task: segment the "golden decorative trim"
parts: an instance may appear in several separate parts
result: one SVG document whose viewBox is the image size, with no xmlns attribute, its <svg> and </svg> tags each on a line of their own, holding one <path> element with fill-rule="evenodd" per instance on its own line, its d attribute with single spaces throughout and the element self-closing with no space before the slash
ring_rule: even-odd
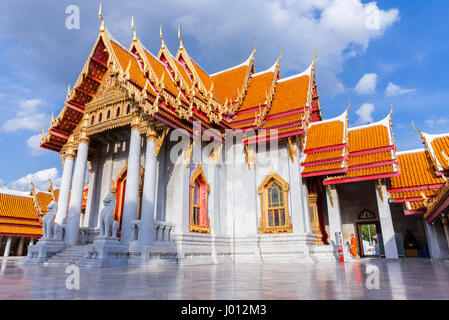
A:
<svg viewBox="0 0 449 320">
<path fill-rule="evenodd" d="M 379 188 L 381 201 L 384 202 L 384 194 L 382 184 L 382 180 L 380 179 L 378 179 Z"/>
<path fill-rule="evenodd" d="M 186 169 L 189 166 L 192 154 L 195 141 L 191 142 L 189 142 L 190 145 L 188 150 L 184 150 L 184 155 Z"/>
<path fill-rule="evenodd" d="M 281 176 L 274 172 L 274 170 L 270 170 L 270 174 L 266 176 L 258 188 L 258 192 L 261 202 L 261 214 L 259 226 L 259 234 L 263 234 L 267 233 L 271 234 L 286 233 L 292 233 L 292 227 L 290 219 L 288 203 L 288 195 L 289 185 Z M 268 226 L 268 201 L 267 190 L 270 185 L 275 182 L 282 188 L 284 203 L 284 208 L 283 206 L 284 214 L 285 224 L 281 226 Z"/>
<path fill-rule="evenodd" d="M 329 196 L 332 207 L 334 207 L 334 202 L 332 190 L 331 185 L 327 185 L 328 189 Z"/>
<path fill-rule="evenodd" d="M 163 143 L 167 134 L 170 129 L 170 128 L 166 127 L 163 131 L 155 140 L 155 157 L 157 157 Z"/>
<path fill-rule="evenodd" d="M 251 163 L 255 163 L 256 161 L 256 153 L 254 147 L 250 147 L 246 144 L 245 146 L 244 144 L 245 157 L 245 161 L 248 166 L 248 169 L 251 169 Z"/>
<path fill-rule="evenodd" d="M 288 138 L 288 154 L 293 164 L 295 160 L 295 159 L 298 155 L 297 147 L 298 145 L 298 137 L 296 136 L 291 136 L 289 137 Z"/>
</svg>

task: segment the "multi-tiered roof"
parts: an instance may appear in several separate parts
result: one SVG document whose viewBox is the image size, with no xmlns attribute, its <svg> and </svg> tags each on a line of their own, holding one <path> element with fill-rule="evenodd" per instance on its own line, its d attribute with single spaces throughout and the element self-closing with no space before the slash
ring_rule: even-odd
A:
<svg viewBox="0 0 449 320">
<path fill-rule="evenodd" d="M 93 100 L 101 84 L 111 75 L 117 75 L 122 88 L 139 103 L 143 111 L 172 128 L 182 128 L 193 134 L 193 121 L 200 121 L 203 129 L 213 128 L 222 131 L 226 129 L 255 129 L 256 133 L 247 135 L 249 142 L 261 133 L 260 129 L 278 129 L 278 137 L 286 137 L 303 133 L 307 123 L 321 120 L 321 112 L 319 104 L 314 71 L 315 58 L 306 71 L 294 76 L 281 79 L 279 69 L 282 53 L 272 67 L 264 71 L 255 73 L 254 62 L 256 47 L 245 62 L 214 74 L 210 74 L 191 58 L 183 44 L 179 29 L 178 34 L 180 44 L 177 54 L 173 56 L 166 46 L 161 32 L 161 47 L 157 55 L 152 54 L 139 40 L 133 26 L 134 34 L 132 42 L 128 49 L 115 40 L 105 28 L 100 9 L 101 26 L 100 32 L 93 48 L 73 89 L 70 88 L 62 111 L 51 123 L 47 134 L 43 134 L 41 147 L 60 152 L 73 132 L 79 127 L 86 110 L 86 105 Z M 269 134 L 264 133 L 262 139 L 269 138 Z"/>
</svg>

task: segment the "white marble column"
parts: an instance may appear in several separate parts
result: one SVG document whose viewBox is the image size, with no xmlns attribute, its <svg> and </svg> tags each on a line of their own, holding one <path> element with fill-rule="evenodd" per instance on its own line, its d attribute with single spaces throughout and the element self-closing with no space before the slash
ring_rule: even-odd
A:
<svg viewBox="0 0 449 320">
<path fill-rule="evenodd" d="M 65 154 L 65 156 L 61 186 L 58 198 L 58 209 L 57 213 L 55 217 L 55 222 L 62 225 L 65 221 L 67 215 L 70 196 L 70 192 L 72 177 L 74 160 L 75 156 L 75 152 L 72 147 L 69 147 Z"/>
<path fill-rule="evenodd" d="M 289 179 L 290 185 L 289 192 L 289 196 L 288 198 L 291 204 L 291 214 L 293 233 L 295 234 L 308 233 L 306 219 L 309 220 L 308 216 L 305 216 L 304 203 L 305 200 L 300 167 L 299 163 L 300 155 L 293 157 L 293 160 L 289 159 L 287 160 L 289 169 Z"/>
<path fill-rule="evenodd" d="M 18 256 L 22 256 L 23 252 L 24 244 L 25 237 L 20 237 L 19 240 L 18 248 L 17 253 L 16 255 Z"/>
<path fill-rule="evenodd" d="M 82 204 L 82 199 L 84 188 L 84 184 L 88 152 L 88 140 L 86 136 L 79 144 L 78 147 L 77 155 L 74 173 L 70 199 L 69 209 L 65 233 L 65 243 L 71 245 L 78 243 L 81 210 Z"/>
<path fill-rule="evenodd" d="M 121 236 L 121 243 L 126 244 L 134 240 L 134 231 L 131 225 L 137 218 L 139 191 L 140 165 L 141 143 L 141 136 L 139 131 L 140 119 L 138 116 L 133 116 L 131 127 L 131 135 L 130 139 L 128 160 L 127 177 L 122 221 Z"/>
<path fill-rule="evenodd" d="M 449 218 L 448 220 L 447 216 L 443 216 L 445 217 L 442 217 L 442 222 L 444 229 L 446 240 L 446 241 L 448 245 L 448 249 L 449 247 Z"/>
<path fill-rule="evenodd" d="M 387 188 L 384 181 L 380 180 L 377 182 L 375 182 L 375 189 L 377 202 L 383 242 L 385 251 L 385 257 L 389 259 L 398 259 L 398 252 L 396 242 L 395 235 L 388 198 Z"/>
<path fill-rule="evenodd" d="M 12 240 L 12 236 L 8 236 L 6 246 L 4 252 L 4 257 L 8 257 L 10 252 L 11 244 Z"/>
<path fill-rule="evenodd" d="M 96 188 L 96 180 L 98 169 L 98 159 L 91 159 L 91 171 L 89 176 L 88 193 L 86 204 L 86 208 L 84 216 L 83 227 L 96 227 L 97 223 L 96 218 L 93 211 L 94 211 L 93 199 L 95 198 Z"/>
<path fill-rule="evenodd" d="M 153 240 L 153 232 L 154 218 L 156 186 L 157 155 L 155 153 L 155 144 L 157 135 L 153 128 L 149 128 L 147 132 L 146 157 L 145 168 L 141 213 L 141 223 L 139 233 L 139 243 L 146 245 L 151 244 Z"/>
<path fill-rule="evenodd" d="M 449 257 L 449 253 L 445 244 L 445 237 L 441 231 L 438 227 L 437 222 L 429 224 L 424 218 L 423 222 L 426 236 L 431 258 L 436 259 L 441 259 Z"/>
<path fill-rule="evenodd" d="M 326 192 L 326 197 L 328 214 L 330 237 L 331 243 L 334 247 L 337 243 L 336 238 L 336 232 L 340 232 L 343 238 L 342 229 L 341 214 L 339 201 L 339 197 L 335 185 L 325 186 Z"/>
</svg>

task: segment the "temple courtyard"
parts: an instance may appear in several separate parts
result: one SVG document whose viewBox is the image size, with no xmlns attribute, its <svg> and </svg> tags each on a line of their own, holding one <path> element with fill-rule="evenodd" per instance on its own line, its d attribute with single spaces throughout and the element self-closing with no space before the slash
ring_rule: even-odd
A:
<svg viewBox="0 0 449 320">
<path fill-rule="evenodd" d="M 65 266 L 33 265 L 19 266 L 20 258 L 5 258 L 1 261 L 0 278 L 0 300 L 11 299 L 167 299 L 171 300 L 186 299 L 222 300 L 307 299 L 329 300 L 340 299 L 387 299 L 449 299 L 449 264 L 448 260 L 412 259 L 389 260 L 385 259 L 362 259 L 355 262 L 336 263 L 328 262 L 293 264 L 274 263 L 254 264 L 234 264 L 181 266 L 112 267 L 108 268 L 79 268 L 79 289 L 66 289 L 67 278 L 73 275 L 73 271 Z"/>
</svg>

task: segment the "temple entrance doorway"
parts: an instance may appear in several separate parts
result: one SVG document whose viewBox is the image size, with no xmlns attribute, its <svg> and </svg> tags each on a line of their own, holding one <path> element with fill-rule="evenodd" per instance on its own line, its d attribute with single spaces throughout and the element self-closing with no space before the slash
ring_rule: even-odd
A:
<svg viewBox="0 0 449 320">
<path fill-rule="evenodd" d="M 382 235 L 381 231 L 380 222 L 373 213 L 369 212 L 368 210 L 364 210 L 358 217 L 356 224 L 357 239 L 359 252 L 360 257 L 370 257 L 381 256 L 384 254 L 383 245 Z"/>
<path fill-rule="evenodd" d="M 116 206 L 115 211 L 113 215 L 115 220 L 119 222 L 119 228 L 117 232 L 117 236 L 120 240 L 121 234 L 122 224 L 122 220 L 124 205 L 125 195 L 126 191 L 127 175 L 127 171 L 128 167 L 127 162 L 115 179 L 111 188 L 111 192 L 116 198 Z M 144 171 L 143 167 L 140 167 L 139 189 L 138 204 L 137 220 L 140 220 L 140 215 L 142 196 L 143 185 Z"/>
</svg>

